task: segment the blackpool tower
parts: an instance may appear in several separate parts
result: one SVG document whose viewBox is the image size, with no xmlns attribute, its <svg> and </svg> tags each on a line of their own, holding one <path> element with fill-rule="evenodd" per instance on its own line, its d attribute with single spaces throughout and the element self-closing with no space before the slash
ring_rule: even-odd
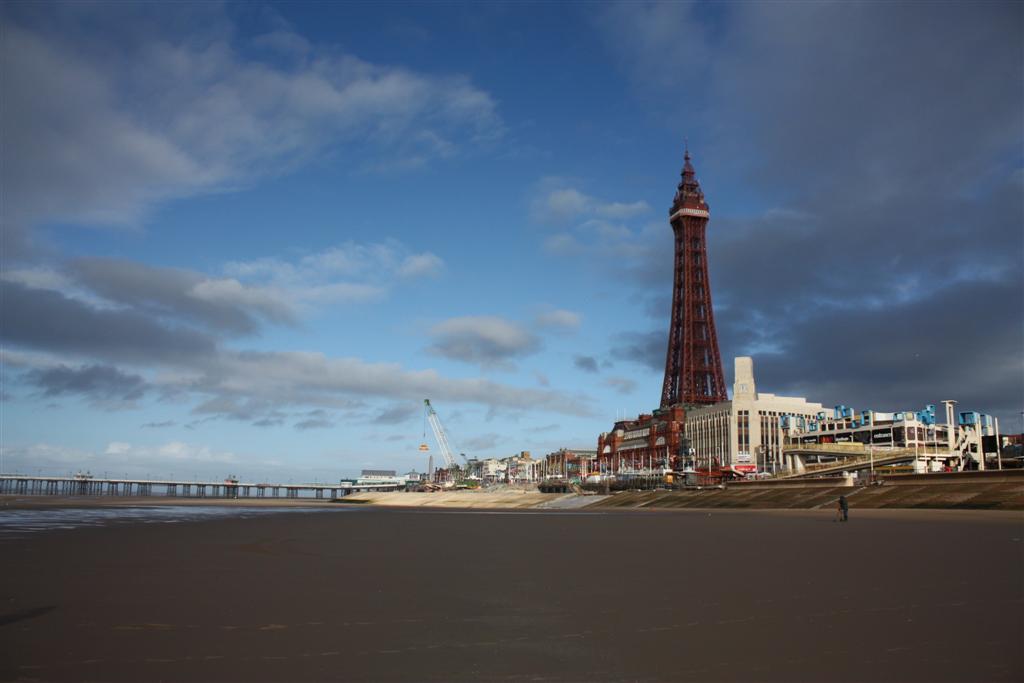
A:
<svg viewBox="0 0 1024 683">
<path fill-rule="evenodd" d="M 669 213 L 675 239 L 673 292 L 670 328 L 661 403 L 662 408 L 716 403 L 727 399 L 714 319 L 708 271 L 705 233 L 710 211 L 698 182 L 687 150 L 685 154 L 682 178 Z"/>
</svg>

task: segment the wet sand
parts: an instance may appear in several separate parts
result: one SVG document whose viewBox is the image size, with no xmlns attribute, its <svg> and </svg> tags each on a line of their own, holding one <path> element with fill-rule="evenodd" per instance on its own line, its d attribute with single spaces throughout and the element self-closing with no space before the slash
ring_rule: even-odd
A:
<svg viewBox="0 0 1024 683">
<path fill-rule="evenodd" d="M 0 515 L 4 508 L 21 510 L 36 509 L 79 508 L 96 508 L 194 506 L 316 508 L 329 507 L 338 504 L 329 499 L 302 498 L 244 497 L 234 499 L 217 497 L 127 496 L 60 496 L 38 495 L 1 495 L 0 500 Z"/>
<path fill-rule="evenodd" d="M 122 525 L 41 533 L 0 542 L 0 680 L 225 681 L 353 680 L 358 681 L 1015 681 L 1024 680 L 1024 516 L 1009 513 L 900 511 L 855 512 L 849 524 L 832 523 L 832 511 L 765 513 L 740 511 L 464 512 L 352 508 L 343 510 L 160 525 Z"/>
</svg>

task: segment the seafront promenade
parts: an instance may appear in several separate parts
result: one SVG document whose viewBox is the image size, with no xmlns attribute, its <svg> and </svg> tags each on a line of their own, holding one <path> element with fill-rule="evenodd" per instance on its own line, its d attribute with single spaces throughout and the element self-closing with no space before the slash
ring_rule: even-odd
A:
<svg viewBox="0 0 1024 683">
<path fill-rule="evenodd" d="M 755 510 L 832 508 L 839 496 L 846 496 L 855 509 L 909 509 L 1018 510 L 1024 510 L 1024 469 L 997 471 L 918 475 L 890 475 L 878 477 L 873 485 L 854 485 L 854 478 L 834 478 L 737 482 L 726 486 L 673 490 L 620 491 L 607 495 L 543 494 L 532 491 L 515 490 L 420 493 L 369 491 L 351 495 L 345 502 L 383 506 L 457 508 L 505 507 L 528 508 L 711 509 L 735 508 Z"/>
</svg>

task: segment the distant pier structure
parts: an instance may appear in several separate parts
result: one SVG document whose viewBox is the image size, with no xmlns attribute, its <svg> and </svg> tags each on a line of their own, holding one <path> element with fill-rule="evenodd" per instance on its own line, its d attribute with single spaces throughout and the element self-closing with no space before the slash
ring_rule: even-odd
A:
<svg viewBox="0 0 1024 683">
<path fill-rule="evenodd" d="M 58 476 L 5 474 L 0 476 L 0 495 L 104 496 L 139 497 L 167 497 L 237 499 L 253 498 L 322 499 L 339 498 L 354 492 L 373 491 L 394 491 L 404 488 L 404 484 L 343 482 L 336 484 L 247 483 L 232 479 L 221 481 L 202 481 L 96 478 L 89 475 Z"/>
</svg>

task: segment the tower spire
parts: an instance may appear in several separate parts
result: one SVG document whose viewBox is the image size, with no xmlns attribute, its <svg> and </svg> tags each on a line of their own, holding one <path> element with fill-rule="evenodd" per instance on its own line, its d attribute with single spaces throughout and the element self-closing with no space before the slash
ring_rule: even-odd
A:
<svg viewBox="0 0 1024 683">
<path fill-rule="evenodd" d="M 682 175 L 669 215 L 675 238 L 674 286 L 669 338 L 661 403 L 662 407 L 715 403 L 727 399 L 712 308 L 705 236 L 706 225 L 709 219 L 709 209 L 696 177 L 687 144 Z"/>
<path fill-rule="evenodd" d="M 696 176 L 695 170 L 691 162 L 691 158 L 688 148 L 688 142 L 685 142 L 684 164 L 681 174 L 681 179 L 677 189 L 670 215 L 677 213 L 680 209 L 685 208 L 707 211 L 709 208 L 704 199 L 703 193 Z"/>
</svg>

